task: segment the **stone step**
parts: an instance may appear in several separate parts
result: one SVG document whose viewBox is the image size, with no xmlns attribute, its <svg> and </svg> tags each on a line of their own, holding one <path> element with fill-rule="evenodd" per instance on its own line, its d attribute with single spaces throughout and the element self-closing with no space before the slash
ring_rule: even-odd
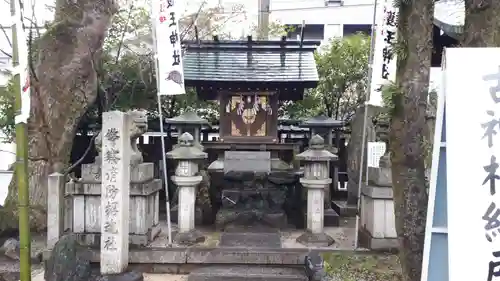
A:
<svg viewBox="0 0 500 281">
<path fill-rule="evenodd" d="M 188 278 L 188 281 L 307 281 L 308 279 L 305 274 L 305 270 L 297 268 L 275 267 L 249 266 L 247 265 L 240 265 L 236 266 L 217 266 L 200 268 L 191 272 Z"/>
</svg>

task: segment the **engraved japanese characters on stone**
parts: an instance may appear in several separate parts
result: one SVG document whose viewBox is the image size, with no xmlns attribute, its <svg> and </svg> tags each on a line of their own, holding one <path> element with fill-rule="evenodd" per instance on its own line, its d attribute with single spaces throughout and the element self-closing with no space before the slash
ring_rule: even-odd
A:
<svg viewBox="0 0 500 281">
<path fill-rule="evenodd" d="M 114 166 L 112 166 L 109 172 L 105 173 L 105 180 L 112 182 L 116 182 L 118 172 L 118 168 Z"/>
<path fill-rule="evenodd" d="M 103 246 L 105 250 L 112 251 L 116 251 L 117 249 L 117 245 L 116 240 L 114 236 L 109 236 L 104 240 L 104 244 Z"/>
<path fill-rule="evenodd" d="M 115 185 L 109 185 L 107 186 L 106 187 L 106 196 L 111 199 L 114 200 L 118 194 L 119 190 L 117 186 Z"/>
<path fill-rule="evenodd" d="M 108 202 L 105 207 L 105 213 L 107 217 L 113 216 L 111 217 L 113 217 L 117 216 L 118 212 L 118 204 L 119 203 L 115 202 L 108 201 Z"/>
<path fill-rule="evenodd" d="M 108 129 L 105 135 L 105 138 L 109 141 L 114 145 L 115 145 L 116 141 L 120 138 L 118 130 L 115 128 L 111 128 L 109 129 Z"/>
<path fill-rule="evenodd" d="M 113 148 L 107 151 L 106 150 L 106 154 L 104 159 L 107 163 L 112 164 L 113 164 L 117 165 L 120 159 L 118 156 L 120 152 L 119 150 Z"/>
</svg>

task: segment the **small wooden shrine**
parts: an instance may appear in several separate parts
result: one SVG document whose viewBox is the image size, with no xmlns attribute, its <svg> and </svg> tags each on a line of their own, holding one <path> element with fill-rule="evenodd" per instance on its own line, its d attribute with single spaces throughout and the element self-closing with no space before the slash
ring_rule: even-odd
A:
<svg viewBox="0 0 500 281">
<path fill-rule="evenodd" d="M 285 37 L 276 41 L 255 41 L 249 36 L 246 41 L 221 41 L 215 36 L 212 41 L 186 42 L 186 50 L 184 58 L 185 86 L 196 88 L 198 96 L 202 99 L 218 101 L 220 113 L 219 140 L 201 143 L 209 155 L 210 193 L 216 229 L 223 231 L 233 227 L 256 225 L 275 228 L 287 227 L 289 222 L 299 225 L 304 221 L 304 213 L 298 205 L 302 204 L 301 194 L 296 187 L 300 185 L 297 162 L 293 163 L 294 155 L 299 153 L 300 145 L 295 143 L 280 143 L 278 136 L 278 109 L 280 101 L 293 101 L 302 99 L 305 89 L 316 87 L 319 79 L 313 54 L 320 42 L 287 41 Z"/>
<path fill-rule="evenodd" d="M 212 41 L 186 42 L 186 52 L 184 60 L 185 85 L 195 87 L 200 98 L 207 100 L 217 100 L 220 105 L 220 141 L 226 143 L 253 143 L 266 144 L 278 142 L 277 128 L 278 108 L 278 102 L 287 100 L 293 101 L 302 99 L 305 89 L 317 87 L 318 75 L 313 54 L 319 44 L 317 41 L 287 41 L 284 36 L 281 41 L 254 41 L 250 35 L 246 41 L 220 41 L 216 35 Z"/>
</svg>

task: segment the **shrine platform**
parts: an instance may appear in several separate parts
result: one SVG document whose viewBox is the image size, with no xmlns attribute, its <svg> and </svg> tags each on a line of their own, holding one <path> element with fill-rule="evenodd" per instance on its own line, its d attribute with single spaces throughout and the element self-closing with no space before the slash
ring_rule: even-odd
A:
<svg viewBox="0 0 500 281">
<path fill-rule="evenodd" d="M 252 247 L 244 246 L 239 246 L 235 243 L 230 246 L 222 246 L 221 239 L 227 232 L 217 232 L 209 228 L 197 227 L 206 237 L 205 242 L 189 246 L 175 244 L 168 246 L 167 226 L 164 221 L 160 223 L 161 232 L 153 242 L 144 247 L 131 246 L 129 253 L 129 269 L 149 273 L 187 274 L 198 268 L 210 266 L 233 265 L 251 265 L 282 266 L 286 267 L 303 266 L 305 257 L 312 249 L 321 252 L 343 252 L 350 253 L 354 252 L 355 227 L 354 218 L 342 219 L 341 227 L 325 227 L 325 232 L 335 239 L 335 243 L 327 247 L 307 247 L 295 241 L 305 231 L 292 229 L 279 231 L 280 241 L 273 241 L 271 234 L 268 239 L 264 238 L 261 245 Z M 88 256 L 93 263 L 100 263 L 100 248 L 84 248 L 81 253 Z M 267 235 L 262 233 L 249 233 L 238 233 L 239 237 L 230 242 L 238 242 L 234 240 L 242 239 L 242 244 L 248 245 L 249 240 L 255 241 L 256 235 Z M 47 260 L 50 255 L 50 249 L 43 252 L 43 259 Z M 177 225 L 172 225 L 172 233 L 176 233 Z M 362 249 L 357 251 L 370 253 L 370 251 Z"/>
</svg>

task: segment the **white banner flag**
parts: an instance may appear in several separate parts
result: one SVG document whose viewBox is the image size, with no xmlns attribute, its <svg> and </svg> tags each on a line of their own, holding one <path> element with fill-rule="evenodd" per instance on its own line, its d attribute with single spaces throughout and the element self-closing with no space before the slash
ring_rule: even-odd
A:
<svg viewBox="0 0 500 281">
<path fill-rule="evenodd" d="M 180 14 L 177 10 L 175 0 L 152 0 L 152 14 L 153 26 L 155 34 L 155 48 L 157 63 L 158 95 L 174 95 L 185 94 L 181 44 L 180 40 L 179 25 Z"/>
<path fill-rule="evenodd" d="M 15 123 L 27 123 L 30 113 L 31 104 L 30 101 L 30 75 L 28 67 L 28 51 L 27 38 L 22 24 L 23 12 L 20 6 L 19 1 L 15 1 L 16 8 L 15 6 L 16 13 L 12 19 L 16 29 L 17 35 L 17 43 L 19 59 L 19 66 L 13 66 L 13 75 L 20 75 L 21 106 L 21 110 L 19 114 L 15 117 Z"/>
<path fill-rule="evenodd" d="M 396 56 L 392 44 L 396 43 L 397 21 L 397 16 L 398 12 L 397 8 L 393 7 L 393 0 L 381 0 L 379 3 L 379 8 L 377 8 L 375 36 L 375 40 L 372 67 L 370 91 L 370 98 L 369 103 L 375 105 L 382 106 L 382 96 L 381 87 L 391 82 L 395 81 L 396 69 Z"/>
</svg>

